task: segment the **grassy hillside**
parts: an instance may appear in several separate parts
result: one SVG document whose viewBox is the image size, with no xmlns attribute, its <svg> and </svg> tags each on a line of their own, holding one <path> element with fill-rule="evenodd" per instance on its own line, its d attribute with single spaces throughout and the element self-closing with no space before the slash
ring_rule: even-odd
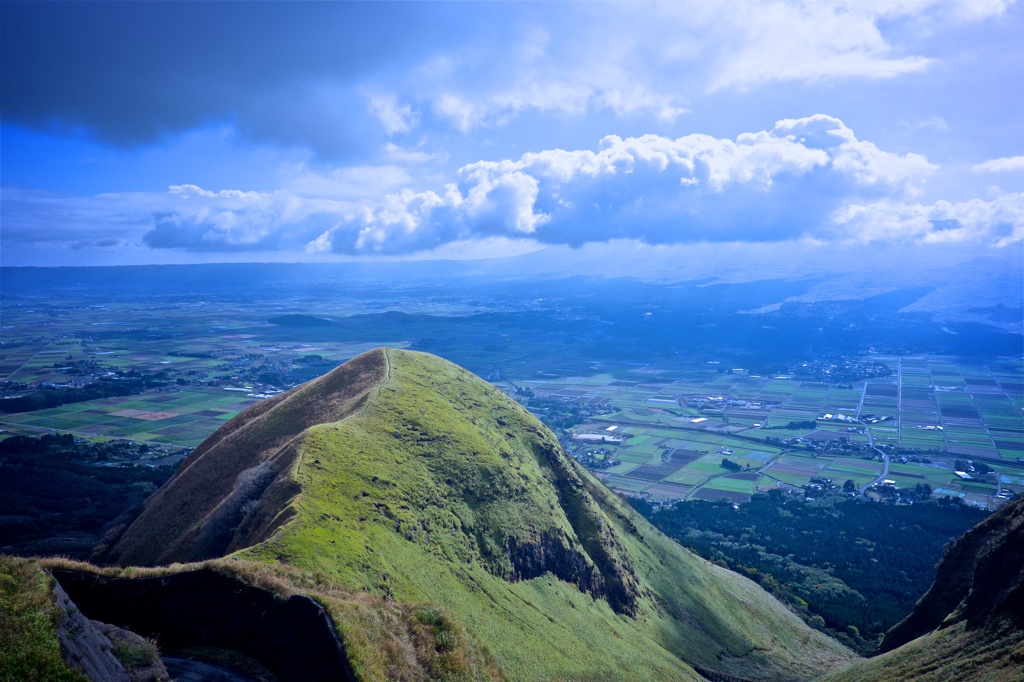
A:
<svg viewBox="0 0 1024 682">
<path fill-rule="evenodd" d="M 882 644 L 883 655 L 855 663 L 826 677 L 829 682 L 865 682 L 883 679 L 911 679 L 929 682 L 972 680 L 990 682 L 1009 682 L 1024 679 L 1024 500 L 1016 500 L 980 523 L 950 547 L 939 564 L 934 585 L 920 600 L 911 615 L 887 634 Z"/>
<path fill-rule="evenodd" d="M 9 682 L 85 682 L 87 678 L 79 672 L 69 668 L 62 659 L 56 630 L 61 620 L 61 613 L 56 605 L 52 579 L 37 561 L 0 555 L 0 681 Z"/>
<path fill-rule="evenodd" d="M 912 680 L 922 682 L 1020 682 L 1024 668 L 1024 629 L 1003 620 L 994 627 L 972 631 L 964 621 L 947 628 L 929 633 L 891 652 L 857 662 L 848 667 L 825 676 L 820 682 L 877 682 L 881 680 Z"/>
<path fill-rule="evenodd" d="M 553 435 L 514 401 L 463 369 L 428 354 L 378 349 L 291 393 L 240 415 L 203 445 L 114 548 L 117 559 L 153 564 L 190 558 L 204 527 L 230 502 L 239 475 L 265 461 L 274 462 L 274 482 L 245 505 L 254 521 L 236 515 L 228 550 L 247 539 L 260 540 L 232 557 L 268 565 L 287 565 L 379 604 L 445 614 L 445 621 L 488 649 L 503 673 L 513 679 L 700 679 L 692 667 L 753 679 L 805 679 L 852 659 L 851 652 L 809 628 L 754 583 L 696 557 L 665 537 L 563 453 Z M 387 663 L 373 657 L 374 646 L 350 647 L 353 667 L 367 678 L 386 676 Z M 371 641 L 364 618 L 335 619 L 345 642 Z M 212 489 L 215 504 L 181 500 L 182 491 L 199 491 L 204 485 Z M 187 504 L 204 512 L 203 521 L 173 511 Z M 201 480 L 217 470 L 230 481 L 212 487 Z M 175 542 L 166 550 L 157 543 L 165 524 Z M 315 424 L 304 416 L 308 405 L 320 405 Z M 230 466 L 205 462 L 213 457 L 230 461 Z"/>
</svg>

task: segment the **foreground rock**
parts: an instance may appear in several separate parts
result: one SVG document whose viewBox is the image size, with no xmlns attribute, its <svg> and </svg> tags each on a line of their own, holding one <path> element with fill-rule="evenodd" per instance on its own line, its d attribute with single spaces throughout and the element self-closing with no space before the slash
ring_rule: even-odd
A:
<svg viewBox="0 0 1024 682">
<path fill-rule="evenodd" d="M 81 671 L 93 682 L 168 682 L 170 678 L 153 643 L 128 630 L 87 618 L 68 595 L 61 585 L 57 584 L 55 588 L 55 603 L 63 614 L 57 633 L 62 656 L 70 668 Z"/>
</svg>

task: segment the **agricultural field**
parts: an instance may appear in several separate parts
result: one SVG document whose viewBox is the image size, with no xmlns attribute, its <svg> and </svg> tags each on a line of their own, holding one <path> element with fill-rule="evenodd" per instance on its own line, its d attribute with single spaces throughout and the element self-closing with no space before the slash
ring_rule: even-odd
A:
<svg viewBox="0 0 1024 682">
<path fill-rule="evenodd" d="M 246 392 L 227 391 L 215 388 L 195 388 L 85 402 L 62 406 L 57 408 L 2 416 L 2 422 L 9 431 L 26 435 L 54 431 L 71 433 L 82 437 L 103 436 L 111 438 L 125 438 L 140 442 L 195 447 L 227 420 L 258 400 L 246 397 Z"/>
<path fill-rule="evenodd" d="M 158 305 L 143 305 L 128 301 L 74 306 L 71 301 L 50 302 L 45 305 L 5 305 L 2 342 L 0 346 L 0 375 L 5 397 L 17 397 L 37 389 L 47 389 L 56 394 L 93 385 L 141 378 L 154 387 L 138 393 L 63 404 L 52 408 L 0 414 L 0 426 L 5 434 L 29 435 L 63 431 L 85 439 L 117 438 L 193 449 L 229 418 L 261 399 L 326 372 L 342 362 L 380 344 L 374 341 L 338 340 L 313 343 L 281 338 L 283 326 L 268 322 L 274 315 L 294 311 L 294 303 L 280 302 L 280 308 L 179 301 Z M 380 342 L 403 347 L 407 341 L 384 338 Z M 357 307 L 345 312 L 362 312 Z"/>
<path fill-rule="evenodd" d="M 800 492 L 815 479 L 828 479 L 836 486 L 852 480 L 858 490 L 883 479 L 902 489 L 926 482 L 939 494 L 953 495 L 979 506 L 997 506 L 1001 494 L 1024 491 L 1024 364 L 1021 359 L 879 354 L 848 359 L 812 358 L 781 373 L 758 372 L 709 354 L 676 353 L 642 361 L 643 353 L 609 350 L 595 341 L 585 314 L 569 321 L 562 312 L 515 309 L 514 304 L 437 295 L 395 287 L 345 290 L 339 285 L 316 295 L 257 295 L 153 296 L 141 301 L 129 292 L 102 298 L 22 296 L 4 302 L 0 368 L 3 396 L 15 398 L 44 388 L 52 396 L 102 382 L 145 381 L 146 390 L 0 414 L 0 429 L 9 434 L 68 432 L 85 439 L 124 439 L 176 448 L 193 448 L 229 418 L 257 401 L 323 373 L 374 346 L 389 345 L 433 352 L 470 369 L 522 402 L 557 431 L 567 447 L 616 490 L 664 501 L 691 498 L 745 500 L 754 492 L 777 488 Z M 971 461 L 992 469 L 964 477 L 956 473 L 958 459 L 966 469 Z"/>
<path fill-rule="evenodd" d="M 926 356 L 872 356 L 869 360 L 889 366 L 892 374 L 841 385 L 806 381 L 787 375 L 757 376 L 736 368 L 723 375 L 714 364 L 694 363 L 686 370 L 669 372 L 649 366 L 619 367 L 609 373 L 521 381 L 534 395 L 599 405 L 615 410 L 595 416 L 572 430 L 577 435 L 613 433 L 623 441 L 605 445 L 615 466 L 596 470 L 609 486 L 628 494 L 643 494 L 653 501 L 726 498 L 738 502 L 775 487 L 797 491 L 813 484 L 812 479 L 827 479 L 836 486 L 852 480 L 858 490 L 883 479 L 901 490 L 927 483 L 937 495 L 952 495 L 979 507 L 995 508 L 1007 494 L 1024 491 L 1024 420 L 1021 413 L 1024 368 L 1018 360 L 996 359 L 985 362 Z M 566 441 L 570 450 L 588 451 L 590 440 L 574 440 L 571 433 Z M 958 461 L 966 469 L 970 460 L 979 471 L 957 473 Z M 723 467 L 723 458 L 739 465 L 739 472 Z"/>
</svg>

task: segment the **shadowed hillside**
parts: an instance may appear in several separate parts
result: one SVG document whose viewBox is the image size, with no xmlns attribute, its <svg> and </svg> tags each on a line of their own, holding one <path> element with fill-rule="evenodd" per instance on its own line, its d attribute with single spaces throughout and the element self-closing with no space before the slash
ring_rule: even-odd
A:
<svg viewBox="0 0 1024 682">
<path fill-rule="evenodd" d="M 1024 679 L 1024 499 L 1018 499 L 984 520 L 951 545 L 938 566 L 935 582 L 917 604 L 913 613 L 887 633 L 881 645 L 882 655 L 856 663 L 827 677 L 828 682 L 864 682 L 883 679 L 912 679 L 930 682 L 961 680 L 1008 682 Z"/>
<path fill-rule="evenodd" d="M 241 413 L 199 447 L 111 549 L 109 556 L 122 565 L 179 562 L 230 553 L 238 559 L 291 567 L 387 603 L 438 605 L 490 651 L 506 676 L 515 679 L 613 679 L 643 676 L 650 679 L 700 679 L 694 668 L 749 679 L 807 679 L 852 659 L 850 651 L 810 628 L 752 582 L 696 557 L 662 535 L 563 452 L 552 434 L 513 400 L 467 371 L 431 355 L 380 348 L 360 356 L 323 377 Z M 359 620 L 335 622 L 345 642 L 366 641 L 367 629 Z M 368 670 L 358 659 L 352 669 Z"/>
</svg>

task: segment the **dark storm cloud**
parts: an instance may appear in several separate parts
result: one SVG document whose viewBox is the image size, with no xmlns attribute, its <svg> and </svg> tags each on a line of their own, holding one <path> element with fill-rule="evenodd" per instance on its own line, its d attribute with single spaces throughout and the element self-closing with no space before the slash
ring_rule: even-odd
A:
<svg viewBox="0 0 1024 682">
<path fill-rule="evenodd" d="M 423 24 L 426 7 L 363 3 L 119 2 L 6 2 L 1 3 L 0 113 L 5 123 L 52 129 L 84 129 L 102 139 L 123 146 L 151 142 L 163 134 L 178 132 L 213 121 L 234 119 L 242 131 L 264 140 L 313 143 L 321 153 L 340 154 L 366 143 L 371 118 L 364 103 L 348 90 L 363 75 L 396 64 L 420 46 L 416 27 Z M 432 29 L 446 31 L 444 13 L 432 8 Z"/>
</svg>

